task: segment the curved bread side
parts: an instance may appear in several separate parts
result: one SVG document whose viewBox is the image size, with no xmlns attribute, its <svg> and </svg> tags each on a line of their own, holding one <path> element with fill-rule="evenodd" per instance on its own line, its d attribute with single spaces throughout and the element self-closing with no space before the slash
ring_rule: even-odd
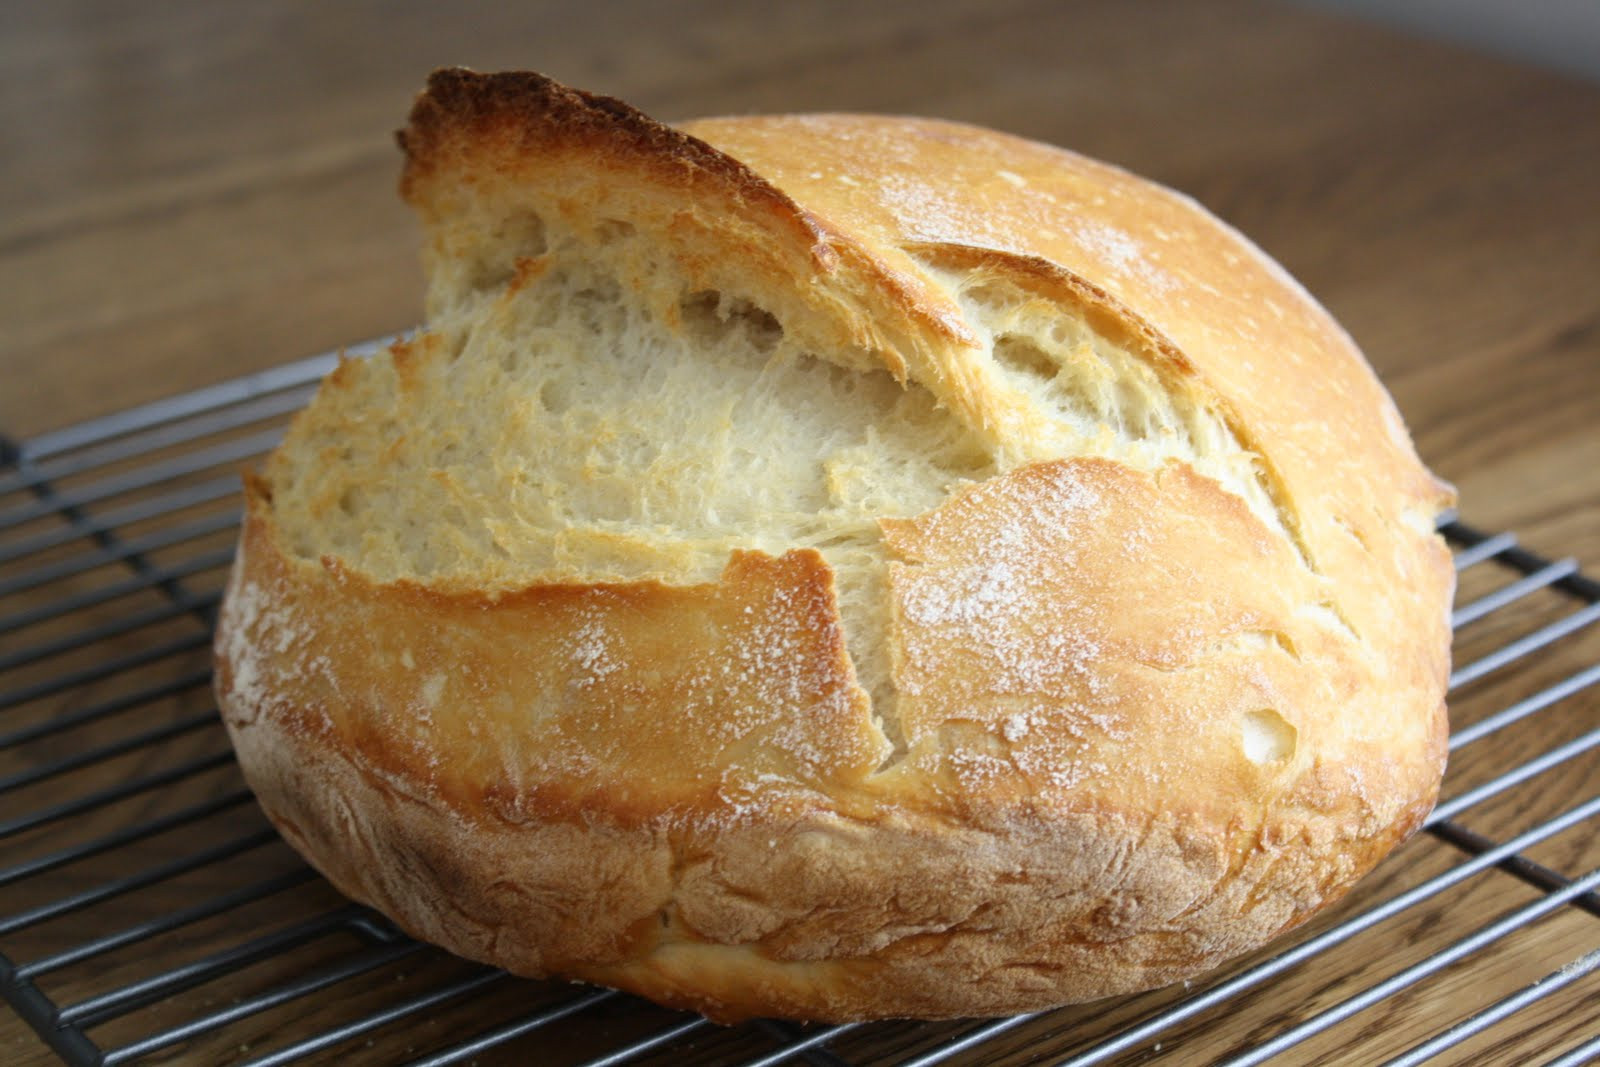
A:
<svg viewBox="0 0 1600 1067">
<path fill-rule="evenodd" d="M 1372 712 L 1352 723 L 1327 715 L 1326 688 L 1340 666 L 1313 623 L 1279 617 L 1280 638 L 1259 630 L 1291 595 L 1235 580 L 1220 597 L 1169 572 L 1226 552 L 1239 572 L 1260 572 L 1285 553 L 1230 497 L 1175 468 L 1162 483 L 1097 460 L 1027 467 L 889 533 L 904 558 L 893 585 L 909 637 L 897 676 L 906 695 L 907 754 L 880 767 L 886 748 L 841 657 L 826 568 L 810 554 L 736 559 L 717 587 L 542 587 L 496 597 L 370 583 L 335 564 L 285 558 L 269 529 L 270 502 L 257 493 L 219 632 L 219 698 L 251 785 L 283 833 L 348 894 L 377 906 L 419 937 L 520 973 L 582 976 L 727 1019 L 773 1013 L 813 1019 L 1003 1014 L 1149 987 L 1202 972 L 1311 917 L 1419 824 L 1433 800 L 1440 749 L 1395 761 L 1435 727 Z M 984 612 L 1028 591 L 994 584 L 1008 567 L 1053 590 L 1048 601 L 1035 588 L 1010 645 L 974 643 Z M 1190 631 L 1179 635 L 1145 626 L 1151 597 L 1188 589 Z M 1246 735 L 1263 709 L 1293 737 L 1287 748 L 1252 754 Z M 1127 548 L 1135 524 L 1165 568 L 1159 573 Z M 1161 496 L 1171 505 L 1168 522 L 1142 521 Z M 1358 690 L 1339 711 L 1363 714 Z"/>
</svg>

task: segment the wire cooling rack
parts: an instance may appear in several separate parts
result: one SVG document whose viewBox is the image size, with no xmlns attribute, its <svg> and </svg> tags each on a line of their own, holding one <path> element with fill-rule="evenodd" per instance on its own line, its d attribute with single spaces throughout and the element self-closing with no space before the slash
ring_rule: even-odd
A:
<svg viewBox="0 0 1600 1067">
<path fill-rule="evenodd" d="M 728 1029 L 606 990 L 514 979 L 408 940 L 378 915 L 345 902 L 276 837 L 244 788 L 209 696 L 208 643 L 238 519 L 237 470 L 269 447 L 335 359 L 324 356 L 21 442 L 5 442 L 0 471 L 0 991 L 25 1026 L 0 1014 L 0 1060 L 47 1062 L 47 1047 L 68 1064 L 120 1064 L 153 1060 L 264 1065 L 341 1060 L 439 1065 L 463 1062 L 837 1064 L 1228 1062 L 1538 1063 L 1566 1067 L 1600 1058 L 1600 702 L 1600 585 L 1570 560 L 1552 561 L 1520 547 L 1512 535 L 1446 524 L 1461 579 L 1452 688 L 1452 767 L 1431 822 L 1338 907 L 1289 939 L 1199 983 L 1045 1014 L 992 1021 L 812 1027 L 765 1021 Z"/>
</svg>

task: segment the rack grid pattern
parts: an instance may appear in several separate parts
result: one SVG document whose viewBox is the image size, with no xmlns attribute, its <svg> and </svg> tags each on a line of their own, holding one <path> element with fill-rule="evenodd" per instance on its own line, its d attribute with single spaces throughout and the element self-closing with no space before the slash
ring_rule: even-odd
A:
<svg viewBox="0 0 1600 1067">
<path fill-rule="evenodd" d="M 623 1063 L 862 1064 L 1183 1062 L 1324 1062 L 1359 1046 L 1362 1060 L 1537 1063 L 1565 1067 L 1600 1059 L 1600 702 L 1600 584 L 1570 559 L 1554 561 L 1453 519 L 1444 526 L 1461 579 L 1452 688 L 1452 771 L 1428 826 L 1328 917 L 1200 984 L 1049 1013 L 998 1020 L 805 1027 L 766 1020 L 728 1029 L 611 991 L 511 978 L 411 941 L 376 914 L 342 900 L 277 838 L 244 789 L 209 695 L 209 637 L 238 522 L 237 470 L 269 448 L 336 358 L 329 354 L 24 441 L 0 443 L 0 996 L 65 1063 L 119 1065 L 178 1056 L 259 1067 L 342 1058 L 435 1065 L 469 1062 Z M 1450 1022 L 1406 1011 L 1420 997 L 1448 998 Z M 18 1051 L 40 1048 L 14 1026 Z"/>
</svg>

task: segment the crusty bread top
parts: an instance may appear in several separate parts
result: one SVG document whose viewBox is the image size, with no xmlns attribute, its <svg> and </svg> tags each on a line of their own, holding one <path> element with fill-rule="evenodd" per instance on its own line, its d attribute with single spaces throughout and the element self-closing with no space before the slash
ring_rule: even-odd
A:
<svg viewBox="0 0 1600 1067">
<path fill-rule="evenodd" d="M 897 521 L 962 502 L 964 489 L 1044 461 L 1111 459 L 1110 498 L 1178 466 L 1212 487 L 1184 505 L 1152 499 L 1137 505 L 1125 552 L 1081 565 L 1075 582 L 1117 586 L 1095 593 L 1125 612 L 1135 589 L 1161 607 L 1140 625 L 1179 647 L 1156 658 L 1195 661 L 1249 632 L 1305 660 L 1326 643 L 1373 707 L 1326 718 L 1350 737 L 1393 741 L 1384 707 L 1439 703 L 1448 564 L 1431 526 L 1450 494 L 1418 461 L 1392 403 L 1348 338 L 1306 293 L 1246 240 L 1181 195 L 1063 150 L 949 122 L 842 115 L 714 119 L 670 129 L 620 102 L 567 88 L 535 74 L 435 73 L 399 139 L 407 157 L 401 188 L 428 228 L 430 332 L 377 362 L 343 367 L 268 469 L 276 519 L 298 556 L 334 556 L 360 573 L 490 594 L 548 582 L 651 580 L 679 584 L 717 580 L 732 551 L 816 546 L 832 568 L 854 666 L 894 747 L 904 752 L 907 685 L 919 639 L 916 584 L 933 572 L 904 554 Z M 706 380 L 634 391 L 694 395 L 671 409 L 625 407 L 629 380 L 606 383 L 590 347 L 638 351 L 626 374 L 681 361 Z M 1255 520 L 1179 568 L 1139 551 L 1189 520 L 1173 507 L 1220 513 L 1242 505 Z M 1059 620 L 1061 589 L 1003 590 L 1004 576 L 960 572 L 945 595 Z M 1175 582 L 1222 603 L 1255 579 L 1287 599 L 1272 610 L 1242 608 L 1213 630 L 1176 616 Z M 742 359 L 759 371 L 722 409 L 699 410 Z M 607 452 L 607 440 L 633 432 L 649 437 L 647 463 Z M 806 480 L 814 463 L 835 507 L 778 491 Z M 766 451 L 748 469 L 708 466 L 700 453 Z M 598 303 L 634 308 L 622 327 L 572 314 Z M 538 326 L 579 337 L 562 372 Z M 1269 549 L 1274 561 L 1226 578 L 1231 560 Z M 1305 662 L 1301 672 L 1325 690 L 1339 671 Z M 832 440 L 827 420 L 858 424 L 859 439 Z M 885 371 L 903 384 L 897 408 L 875 381 Z M 998 550 L 1028 548 L 1016 539 L 970 549 L 989 562 Z M 993 631 L 993 613 L 967 611 L 969 629 Z M 421 549 L 395 538 L 426 524 L 430 540 Z M 840 370 L 783 379 L 794 363 Z M 808 409 L 817 421 L 780 428 L 778 419 Z M 545 394 L 558 376 L 568 397 L 552 408 Z M 715 439 L 714 421 L 733 426 L 731 443 Z M 1002 704 L 1017 688 L 990 678 Z M 564 409 L 588 399 L 587 422 Z M 1419 737 L 1404 715 L 1393 728 Z"/>
<path fill-rule="evenodd" d="M 1113 167 L 1054 147 L 950 122 L 848 115 L 779 116 L 700 120 L 673 130 L 617 100 L 583 93 L 530 73 L 483 75 L 448 69 L 434 74 L 399 139 L 407 154 L 402 190 L 430 228 L 435 297 L 455 283 L 442 268 L 483 237 L 482 203 L 495 179 L 515 183 L 541 202 L 552 196 L 593 216 L 642 210 L 670 227 L 686 198 L 699 199 L 694 226 L 715 218 L 723 239 L 744 240 L 743 258 L 731 266 L 695 262 L 697 239 L 682 242 L 691 275 L 750 278 L 771 269 L 801 289 L 827 278 L 831 311 L 861 314 L 821 357 L 864 343 L 889 370 L 929 388 L 950 411 L 1031 460 L 1027 445 L 1008 438 L 1044 435 L 1009 402 L 1007 383 L 976 368 L 986 346 L 971 305 L 987 300 L 986 283 L 1017 289 L 1088 320 L 1096 332 L 1129 344 L 1183 403 L 1222 420 L 1251 457 L 1276 519 L 1312 567 L 1340 587 L 1335 609 L 1382 628 L 1407 596 L 1414 562 L 1392 556 L 1369 566 L 1374 547 L 1412 542 L 1385 534 L 1397 522 L 1424 534 L 1453 495 L 1420 464 L 1392 402 L 1343 330 L 1272 260 L 1188 198 Z M 1034 309 L 1012 300 L 1006 324 Z"/>
<path fill-rule="evenodd" d="M 376 359 L 341 365 L 253 487 L 247 539 L 218 640 L 230 722 L 304 715 L 290 736 L 320 738 L 381 781 L 485 826 L 562 820 L 668 834 L 666 869 L 730 865 L 728 827 L 795 834 L 815 820 L 922 835 L 941 827 L 996 834 L 994 880 L 1017 862 L 1005 833 L 1066 826 L 1051 864 L 1093 854 L 1148 858 L 1137 892 L 1112 868 L 1078 871 L 1088 903 L 1040 936 L 1077 949 L 1104 938 L 1109 906 L 1127 957 L 1111 989 L 1185 972 L 1305 919 L 1417 825 L 1434 798 L 1444 757 L 1450 563 L 1431 526 L 1451 495 L 1419 462 L 1391 402 L 1346 334 L 1266 256 L 1188 199 L 1109 166 L 1010 136 L 942 122 L 843 115 L 714 119 L 669 128 L 622 104 L 529 75 L 450 71 L 435 73 L 405 129 L 403 193 L 426 225 L 429 329 Z M 788 885 L 740 891 L 780 895 L 761 952 L 819 953 L 805 891 Z M 669 926 L 626 951 L 662 964 L 660 947 L 740 943 L 741 904 L 720 901 L 740 921 Z M 682 882 L 641 891 L 616 926 L 628 930 L 678 898 Z M 849 950 L 866 952 L 914 916 L 883 916 Z M 1184 929 L 1198 902 L 1232 919 Z M 879 1014 L 893 1007 L 852 1001 L 823 1014 Z M 1143 846 L 1158 823 L 1184 845 Z"/>
</svg>

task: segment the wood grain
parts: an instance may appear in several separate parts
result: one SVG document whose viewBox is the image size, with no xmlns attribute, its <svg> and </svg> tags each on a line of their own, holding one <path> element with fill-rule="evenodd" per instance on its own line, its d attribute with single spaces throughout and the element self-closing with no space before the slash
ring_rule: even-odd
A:
<svg viewBox="0 0 1600 1067">
<path fill-rule="evenodd" d="M 1463 513 L 1483 527 L 1517 529 L 1532 547 L 1600 568 L 1600 90 L 1577 81 L 1278 4 L 925 0 L 917 5 L 597 2 L 573 5 L 289 2 L 74 3 L 0 6 L 0 433 L 14 439 L 410 326 L 420 313 L 417 231 L 393 192 L 398 162 L 390 135 L 433 66 L 529 67 L 624 98 L 663 118 L 743 111 L 850 109 L 932 114 L 995 126 L 1104 157 L 1194 194 L 1280 259 L 1343 320 L 1395 394 L 1426 460 L 1461 489 Z M 1538 894 L 1507 874 L 1491 873 L 1159 1040 L 1185 1064 L 1236 1050 L 1367 986 Z M 1593 914 L 1570 910 L 1310 1041 L 1293 1062 L 1366 1062 L 1395 1053 L 1594 946 Z M 47 990 L 64 1001 L 338 905 L 323 883 L 314 882 L 49 977 Z M 421 990 L 462 966 L 431 953 L 341 987 L 339 996 L 289 1004 L 168 1054 L 186 1062 L 231 1062 Z M 1593 977 L 1447 1057 L 1445 1063 L 1536 1063 L 1600 1029 Z M 354 1047 L 359 1062 L 388 1062 L 423 1053 L 559 995 L 559 988 L 507 981 L 471 1003 Z M 202 724 L 149 751 L 120 755 L 0 796 L 0 819 L 219 749 L 220 731 Z M 106 1042 L 132 1038 L 337 959 L 354 937 L 346 932 L 97 1031 Z M 1080 1045 L 1183 995 L 1181 988 L 1044 1016 L 991 1045 L 985 1062 L 1018 1063 Z M 1452 796 L 1596 725 L 1592 695 L 1458 753 L 1445 793 Z M 150 796 L 6 841 L 7 862 L 239 789 L 237 773 L 222 766 Z M 109 929 L 295 868 L 275 840 L 214 869 L 133 893 L 93 919 Z M 1571 806 L 1600 776 L 1594 753 L 1471 811 L 1464 823 L 1496 839 Z M 0 777 L 205 711 L 203 691 L 109 717 L 85 731 L 0 752 Z M 1455 709 L 1458 725 L 1479 718 L 1600 657 L 1594 632 L 1465 689 Z M 0 731 L 44 721 L 205 667 L 204 650 L 0 714 Z M 1307 936 L 1460 861 L 1448 845 L 1419 837 Z M 261 828 L 254 805 L 242 803 L 139 847 L 151 864 Z M 0 916 L 122 873 L 110 857 L 0 890 Z M 863 1028 L 835 1046 L 846 1060 L 905 1055 L 965 1026 Z M 1462 632 L 1462 661 L 1571 606 L 1551 593 Z M 0 941 L 0 948 L 34 959 L 99 931 L 74 914 Z M 610 1005 L 582 1033 L 595 1052 L 672 1016 Z M 1533 856 L 1570 874 L 1600 865 L 1593 831 L 1562 834 Z M 18 1020 L 0 1008 L 0 1063 L 56 1062 Z M 708 1031 L 694 1038 L 697 1055 L 751 1054 L 772 1047 L 759 1033 Z M 35 629 L 28 640 L 47 640 L 134 609 L 130 600 Z M 115 646 L 128 651 L 202 630 L 181 616 Z M 109 654 L 100 646 L 8 677 L 18 683 Z M 1482 569 L 1466 576 L 1469 594 L 1506 579 Z M 511 1045 L 480 1062 L 522 1062 L 530 1045 Z M 196 575 L 194 589 L 216 589 L 220 570 Z M 74 583 L 90 590 L 114 573 L 102 569 Z"/>
</svg>

